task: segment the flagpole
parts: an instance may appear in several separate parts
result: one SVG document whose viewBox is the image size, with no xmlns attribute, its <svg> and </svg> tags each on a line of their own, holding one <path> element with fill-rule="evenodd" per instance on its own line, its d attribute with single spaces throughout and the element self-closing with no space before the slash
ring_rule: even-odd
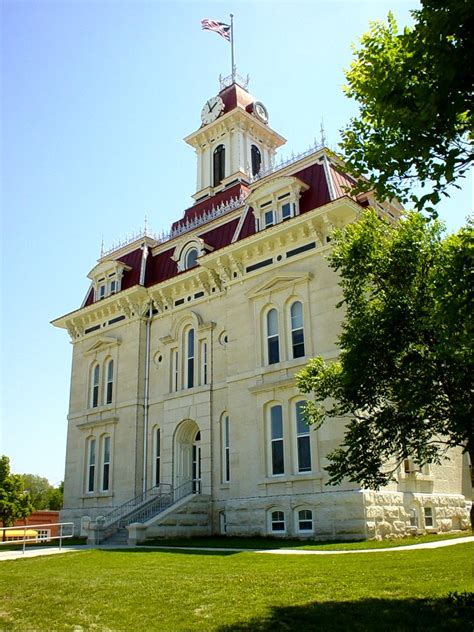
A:
<svg viewBox="0 0 474 632">
<path fill-rule="evenodd" d="M 235 83 L 235 74 L 234 53 L 234 36 L 233 19 L 234 15 L 230 13 L 231 23 L 231 64 L 232 68 L 231 72 L 232 82 Z"/>
</svg>

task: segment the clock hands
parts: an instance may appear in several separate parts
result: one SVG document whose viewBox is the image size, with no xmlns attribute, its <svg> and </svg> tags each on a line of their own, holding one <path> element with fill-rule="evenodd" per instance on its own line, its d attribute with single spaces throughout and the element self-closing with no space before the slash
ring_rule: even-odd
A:
<svg viewBox="0 0 474 632">
<path fill-rule="evenodd" d="M 215 100 L 211 108 L 210 104 L 209 106 L 209 101 L 208 103 L 209 113 L 212 112 L 212 111 L 217 104 L 218 102 L 216 101 Z"/>
</svg>

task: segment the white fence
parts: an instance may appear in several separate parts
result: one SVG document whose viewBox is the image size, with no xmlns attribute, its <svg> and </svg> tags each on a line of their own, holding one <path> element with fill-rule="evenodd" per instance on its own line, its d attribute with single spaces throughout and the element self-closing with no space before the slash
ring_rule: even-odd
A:
<svg viewBox="0 0 474 632">
<path fill-rule="evenodd" d="M 59 540 L 59 549 L 62 549 L 62 541 L 74 537 L 74 522 L 64 522 L 62 523 L 56 523 L 36 524 L 13 527 L 0 527 L 0 545 L 22 544 L 22 549 L 25 553 L 26 544 L 43 544 L 55 540 Z"/>
</svg>

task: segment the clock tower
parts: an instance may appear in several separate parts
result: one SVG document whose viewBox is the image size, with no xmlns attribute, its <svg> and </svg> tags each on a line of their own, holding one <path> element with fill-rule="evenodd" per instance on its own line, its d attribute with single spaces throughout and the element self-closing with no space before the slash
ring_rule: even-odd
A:
<svg viewBox="0 0 474 632">
<path fill-rule="evenodd" d="M 199 129 L 187 136 L 184 140 L 195 149 L 197 156 L 197 178 L 196 193 L 192 196 L 196 202 L 202 200 L 238 183 L 248 184 L 252 176 L 270 167 L 277 149 L 285 143 L 285 139 L 269 127 L 267 110 L 263 104 L 255 99 L 247 90 L 247 82 L 235 79 L 221 81 L 221 88 L 219 94 L 208 99 L 201 109 L 201 125 Z"/>
</svg>

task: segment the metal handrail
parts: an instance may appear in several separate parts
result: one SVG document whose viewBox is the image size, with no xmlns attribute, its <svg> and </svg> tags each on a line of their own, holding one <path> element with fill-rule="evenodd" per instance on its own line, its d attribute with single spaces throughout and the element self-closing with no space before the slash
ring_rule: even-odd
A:
<svg viewBox="0 0 474 632">
<path fill-rule="evenodd" d="M 35 544 L 39 544 L 53 540 L 59 540 L 59 549 L 62 550 L 62 540 L 74 537 L 74 522 L 64 522 L 62 523 L 29 524 L 21 526 L 5 526 L 0 527 L 0 536 L 3 532 L 10 531 L 16 531 L 23 532 L 24 538 L 16 540 L 4 540 L 0 541 L 0 545 L 23 544 L 22 550 L 24 554 L 25 552 L 26 543 Z M 26 532 L 29 530 L 35 530 L 48 527 L 46 528 L 59 527 L 59 535 L 54 536 L 50 535 L 45 539 L 39 538 L 41 539 L 26 536 Z M 70 527 L 70 533 L 63 531 L 63 527 Z"/>
<path fill-rule="evenodd" d="M 100 540 L 102 541 L 110 536 L 119 529 L 125 527 L 133 522 L 144 522 L 154 517 L 181 499 L 194 493 L 200 494 L 200 482 L 196 481 L 190 480 L 175 488 L 168 484 L 163 484 L 158 487 L 152 488 L 130 500 L 113 510 L 104 517 L 104 521 L 98 525 L 101 532 Z"/>
<path fill-rule="evenodd" d="M 170 493 L 171 489 L 171 485 L 167 484 L 160 484 L 162 485 L 152 487 L 112 510 L 104 517 L 104 521 L 102 522 L 102 526 L 107 527 L 118 521 L 123 517 L 149 501 L 165 493 Z"/>
</svg>

